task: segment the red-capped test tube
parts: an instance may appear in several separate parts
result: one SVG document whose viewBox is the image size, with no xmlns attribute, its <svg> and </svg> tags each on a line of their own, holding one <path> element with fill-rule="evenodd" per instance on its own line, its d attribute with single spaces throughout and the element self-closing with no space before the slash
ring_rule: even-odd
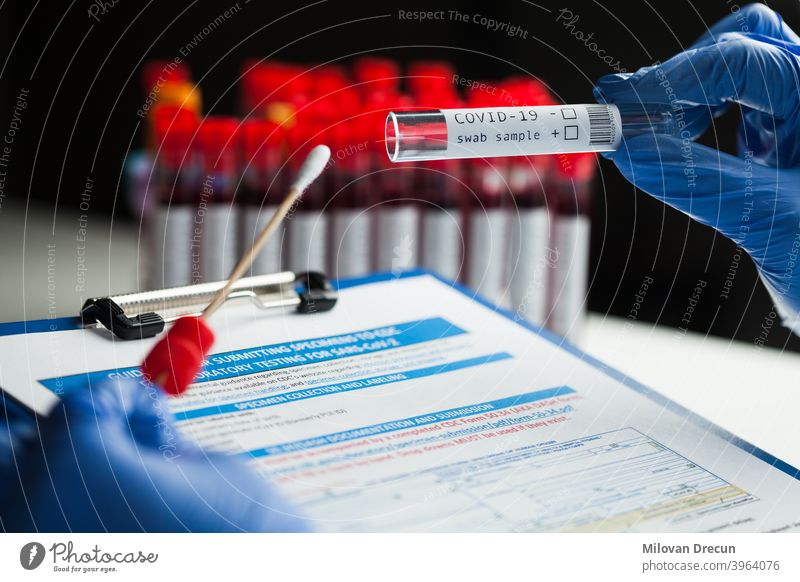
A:
<svg viewBox="0 0 800 582">
<path fill-rule="evenodd" d="M 241 127 L 241 138 L 244 168 L 242 176 L 242 194 L 239 205 L 241 230 L 240 251 L 244 251 L 252 246 L 256 238 L 271 218 L 285 193 L 285 172 L 281 172 L 283 161 L 283 128 L 277 124 L 267 120 L 251 119 L 245 121 Z M 282 249 L 285 231 L 282 224 L 254 260 L 251 269 L 251 275 L 269 274 L 280 271 L 282 267 Z"/>
<path fill-rule="evenodd" d="M 509 254 L 509 268 L 511 308 L 517 316 L 540 326 L 545 324 L 548 312 L 547 277 L 549 264 L 553 259 L 549 244 L 550 236 L 550 216 L 544 194 L 551 181 L 554 158 L 550 156 L 517 156 L 509 158 L 508 184 L 513 196 L 513 203 L 509 208 L 509 222 L 511 237 L 511 246 Z M 533 78 L 509 79 L 501 85 L 503 101 L 514 106 L 532 106 L 551 105 L 553 101 L 544 86 Z"/>
<path fill-rule="evenodd" d="M 194 113 L 183 108 L 163 106 L 156 112 L 155 123 L 156 142 L 154 178 L 157 200 L 147 227 L 151 250 L 148 283 L 150 290 L 186 285 L 192 283 L 192 242 L 195 199 L 200 180 L 201 167 L 195 141 L 199 121 Z"/>
<path fill-rule="evenodd" d="M 467 239 L 466 282 L 474 290 L 495 304 L 505 308 L 509 303 L 508 262 L 510 240 L 508 236 L 509 218 L 507 210 L 510 194 L 508 182 L 509 166 L 509 159 L 475 158 L 467 161 L 470 171 L 471 194 L 466 224 Z M 498 97 L 487 92 L 475 90 L 468 95 L 470 105 L 481 106 L 495 103 Z"/>
<path fill-rule="evenodd" d="M 560 335 L 574 342 L 579 341 L 587 310 L 590 243 L 590 220 L 591 184 L 597 165 L 596 157 L 593 153 L 559 157 L 555 164 L 559 174 L 553 206 L 552 247 L 553 259 L 550 270 L 551 278 L 548 286 L 550 298 L 548 327 Z"/>
<path fill-rule="evenodd" d="M 287 227 L 286 264 L 288 269 L 298 272 L 313 270 L 324 272 L 327 266 L 328 218 L 324 211 L 326 204 L 326 189 L 323 180 L 317 180 L 303 194 L 294 213 L 287 217 Z M 322 135 L 324 126 L 320 123 L 313 123 L 309 121 L 302 121 L 290 130 L 288 139 L 289 153 L 288 165 L 292 176 L 296 174 L 306 155 L 314 146 L 324 141 Z"/>
<path fill-rule="evenodd" d="M 416 175 L 416 185 L 415 190 L 423 202 L 421 225 L 421 263 L 423 267 L 439 274 L 450 281 L 458 281 L 464 269 L 465 247 L 465 237 L 464 218 L 468 210 L 469 196 L 469 187 L 466 172 L 468 164 L 462 160 L 451 159 L 420 162 Z M 439 104 L 449 107 L 458 106 L 456 94 L 439 96 L 416 101 L 418 105 L 425 106 L 438 100 Z"/>
<path fill-rule="evenodd" d="M 544 325 L 547 317 L 547 276 L 548 266 L 553 259 L 552 252 L 549 244 L 551 227 L 550 215 L 545 198 L 545 190 L 551 182 L 551 158 L 544 156 L 511 158 L 508 183 L 513 196 L 513 203 L 509 208 L 509 224 L 511 239 L 508 262 L 511 308 L 516 315 L 537 325 Z"/>
<path fill-rule="evenodd" d="M 325 65 L 308 72 L 312 81 L 310 98 L 295 98 L 296 117 L 294 126 L 289 130 L 290 144 L 290 166 L 300 165 L 305 153 L 317 144 L 329 140 L 336 125 L 346 115 L 348 110 L 355 108 L 354 102 L 357 98 L 349 88 L 350 82 L 344 69 L 336 65 Z M 329 269 L 330 233 L 330 212 L 327 211 L 330 191 L 330 176 L 325 180 L 318 180 L 304 193 L 297 210 L 289 221 L 288 268 L 297 271 L 313 270 L 322 271 Z M 335 151 L 328 167 L 335 168 L 337 155 Z"/>
<path fill-rule="evenodd" d="M 370 158 L 367 152 L 370 128 L 362 117 L 355 117 L 334 126 L 330 132 L 333 155 L 331 172 L 329 170 L 331 198 L 329 210 L 331 214 L 331 243 L 329 247 L 330 271 L 334 277 L 341 278 L 365 275 L 371 270 L 372 228 L 372 215 L 370 208 L 374 201 L 370 177 Z"/>
<path fill-rule="evenodd" d="M 185 64 L 172 61 L 150 60 L 143 65 L 140 76 L 143 92 L 143 102 L 136 114 L 145 119 L 142 133 L 145 149 L 131 151 L 125 161 L 125 181 L 128 206 L 135 215 L 145 221 L 151 220 L 153 208 L 157 201 L 150 190 L 153 185 L 153 170 L 155 151 L 157 147 L 155 120 L 158 107 L 180 107 L 199 115 L 201 110 L 201 90 L 191 82 L 191 72 Z"/>
<path fill-rule="evenodd" d="M 220 281 L 228 277 L 238 258 L 238 241 L 237 214 L 234 202 L 240 167 L 238 120 L 234 118 L 209 116 L 202 121 L 198 133 L 198 141 L 203 161 L 203 172 L 197 194 L 192 243 L 194 261 L 195 251 L 199 252 L 199 277 L 196 282 Z"/>
<path fill-rule="evenodd" d="M 400 77 L 400 67 L 394 60 L 368 55 L 357 59 L 352 66 L 354 84 L 346 104 L 340 108 L 347 122 L 338 125 L 333 129 L 332 138 L 336 145 L 333 154 L 334 165 L 330 173 L 334 182 L 332 205 L 332 233 L 330 249 L 331 270 L 337 277 L 358 276 L 373 270 L 378 260 L 376 247 L 379 238 L 383 238 L 377 231 L 378 216 L 383 198 L 380 193 L 383 181 L 388 179 L 380 173 L 385 166 L 383 151 L 383 136 L 379 129 L 384 110 L 397 99 Z"/>
<path fill-rule="evenodd" d="M 475 159 L 469 162 L 471 192 L 466 223 L 467 248 L 466 253 L 466 282 L 474 290 L 494 304 L 505 307 L 508 303 L 507 259 L 509 249 L 507 199 L 510 194 L 507 182 L 507 165 L 504 161 Z"/>
<path fill-rule="evenodd" d="M 419 266 L 419 241 L 420 199 L 413 191 L 413 184 L 415 168 L 392 165 L 384 156 L 373 156 L 376 190 L 381 193 L 381 198 L 375 210 L 375 247 L 374 266 L 376 270 L 397 273 L 414 268 Z M 389 109 L 397 106 L 408 107 L 413 103 L 408 96 L 397 94 L 374 94 L 370 99 L 366 107 L 377 123 L 370 143 L 383 148 L 383 136 L 378 118 L 383 117 Z"/>
</svg>

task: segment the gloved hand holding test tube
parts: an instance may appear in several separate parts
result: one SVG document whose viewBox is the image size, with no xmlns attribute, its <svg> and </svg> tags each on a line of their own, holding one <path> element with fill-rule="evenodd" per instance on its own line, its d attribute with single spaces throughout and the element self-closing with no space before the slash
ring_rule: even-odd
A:
<svg viewBox="0 0 800 582">
<path fill-rule="evenodd" d="M 657 103 L 648 104 L 625 103 L 621 104 L 573 104 L 557 106 L 489 107 L 480 108 L 397 111 L 390 112 L 386 118 L 385 137 L 387 152 L 391 161 L 396 162 L 466 158 L 485 158 L 534 155 L 616 151 L 623 139 L 645 134 L 677 135 L 676 125 L 669 105 Z"/>
<path fill-rule="evenodd" d="M 787 26 L 780 15 L 762 4 L 750 4 L 715 24 L 692 47 L 656 66 L 645 67 L 633 73 L 607 75 L 599 80 L 594 92 L 597 99 L 620 106 L 627 103 L 669 98 L 684 127 L 680 136 L 651 133 L 624 140 L 617 152 L 605 154 L 625 177 L 638 188 L 727 237 L 750 255 L 785 327 L 800 335 L 800 141 L 798 137 L 800 126 L 800 35 Z M 732 108 L 740 115 L 736 156 L 692 141 L 710 127 L 713 118 Z"/>
<path fill-rule="evenodd" d="M 386 145 L 389 158 L 394 162 L 454 158 L 603 152 L 635 186 L 731 239 L 750 255 L 786 327 L 800 334 L 800 208 L 797 187 L 800 164 L 797 130 L 800 119 L 797 81 L 800 70 L 800 36 L 788 27 L 779 15 L 762 4 L 751 4 L 717 23 L 687 50 L 661 64 L 630 73 L 608 75 L 599 80 L 594 94 L 603 104 L 391 112 L 386 121 Z M 738 136 L 739 158 L 692 141 L 710 126 L 712 118 L 724 112 L 732 104 L 738 104 L 742 113 Z M 686 187 L 688 171 L 692 176 L 692 187 Z"/>
</svg>

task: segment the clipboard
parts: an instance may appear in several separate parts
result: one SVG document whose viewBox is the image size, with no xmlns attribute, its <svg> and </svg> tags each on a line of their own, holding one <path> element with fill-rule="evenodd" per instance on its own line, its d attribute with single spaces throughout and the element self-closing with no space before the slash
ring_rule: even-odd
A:
<svg viewBox="0 0 800 582">
<path fill-rule="evenodd" d="M 342 346 L 341 338 L 392 328 L 399 348 L 411 347 L 417 361 L 396 373 L 375 359 L 387 347 L 375 346 L 368 359 L 381 376 L 375 377 L 358 371 L 366 379 L 358 383 L 327 371 L 319 389 L 308 389 L 294 382 L 302 376 L 304 364 L 294 372 L 291 362 L 265 372 L 290 377 L 285 388 L 262 394 L 238 393 L 230 404 L 193 399 L 185 411 L 175 410 L 176 422 L 199 422 L 202 427 L 210 415 L 262 414 L 265 420 L 287 415 L 309 423 L 309 436 L 296 441 L 278 432 L 264 435 L 267 441 L 238 453 L 258 468 L 259 463 L 291 462 L 294 455 L 309 449 L 314 460 L 322 446 L 368 447 L 388 434 L 410 439 L 423 438 L 438 417 L 449 419 L 452 426 L 435 430 L 448 431 L 462 425 L 460 418 L 495 410 L 497 429 L 510 426 L 505 414 L 518 414 L 533 427 L 546 420 L 545 409 L 531 422 L 524 407 L 555 397 L 588 399 L 569 414 L 586 414 L 581 421 L 590 423 L 593 433 L 568 434 L 556 448 L 559 455 L 583 448 L 594 453 L 625 450 L 627 440 L 645 440 L 648 453 L 667 456 L 669 463 L 688 463 L 708 479 L 721 482 L 734 497 L 731 507 L 749 507 L 749 503 L 800 503 L 800 470 L 590 357 L 553 333 L 537 328 L 486 301 L 465 288 L 423 270 L 399 274 L 386 273 L 331 283 L 340 295 L 340 307 L 317 318 L 294 317 L 282 328 L 268 332 L 265 344 L 222 345 L 217 355 L 224 359 L 216 369 L 247 361 L 254 351 L 278 354 L 318 349 L 321 344 Z M 123 374 L 134 369 L 121 367 L 111 358 L 73 377 L 78 385 L 107 376 L 108 372 Z M 605 416 L 605 408 L 619 398 L 623 403 L 634 400 L 642 416 L 618 425 L 615 415 Z M 508 455 L 528 455 L 541 446 L 547 455 L 550 440 L 515 441 L 511 434 Z M 0 336 L 19 333 L 23 324 L 29 333 L 53 331 L 47 321 L 0 325 Z M 791 487 L 792 497 L 760 493 L 757 485 L 767 478 L 782 488 Z M 354 409 L 354 425 L 344 424 L 340 416 L 313 415 L 314 410 L 330 408 L 343 415 Z M 447 342 L 446 362 L 431 366 L 428 359 L 441 341 Z M 536 379 L 535 369 L 547 368 L 548 356 L 561 363 L 551 368 L 550 378 Z M 343 362 L 350 352 L 315 359 L 313 364 Z M 241 308 L 240 317 L 228 320 L 230 325 L 252 320 L 254 311 Z M 88 333 L 79 335 L 97 347 L 107 340 Z M 540 357 L 528 358 L 522 342 L 536 346 Z M 402 430 L 418 425 L 420 436 L 402 436 Z M 240 372 L 225 372 L 218 380 L 228 382 Z M 334 503 L 337 498 L 317 497 L 315 503 Z M 348 511 L 371 506 L 367 501 L 348 507 Z M 134 351 L 139 342 L 116 342 Z M 306 481 L 291 479 L 286 484 L 299 487 Z M 410 490 L 402 489 L 398 503 L 403 503 Z M 374 417 L 360 415 L 371 405 Z M 346 403 L 326 404 L 341 396 Z M 699 450 L 694 445 L 707 439 L 707 445 Z M 463 430 L 478 426 L 470 420 Z M 37 345 L 45 346 L 46 338 L 39 338 Z M 500 447 L 489 449 L 495 458 Z M 722 496 L 719 504 L 727 504 L 728 497 Z M 649 424 L 658 418 L 663 424 Z M 601 429 L 594 424 L 609 423 Z M 430 484 L 420 490 L 430 492 Z"/>
<path fill-rule="evenodd" d="M 663 395 L 649 388 L 594 358 L 551 331 L 538 327 L 506 310 L 498 307 L 466 287 L 448 280 L 425 269 L 416 269 L 398 273 L 380 273 L 337 281 L 328 280 L 324 275 L 316 273 L 319 289 L 316 296 L 326 298 L 319 305 L 332 309 L 338 300 L 339 291 L 388 281 L 422 277 L 432 277 L 475 302 L 537 335 L 631 389 L 669 410 L 679 414 L 695 425 L 709 431 L 748 453 L 800 481 L 800 469 L 741 438 Z M 240 281 L 242 293 L 230 299 L 239 300 L 245 298 L 255 302 L 251 294 L 243 291 L 260 291 L 277 284 L 281 286 L 288 297 L 269 303 L 265 298 L 272 295 L 262 293 L 260 297 L 265 309 L 285 309 L 302 306 L 302 288 L 299 292 L 292 283 L 304 281 L 306 274 L 278 273 L 269 275 L 244 278 Z M 61 318 L 0 323 L 0 336 L 75 330 L 104 327 L 96 322 L 86 324 L 78 316 Z M 4 406 L 10 415 L 31 415 L 31 409 L 5 392 L 0 383 L 0 406 Z M 181 290 L 211 292 L 220 283 L 208 283 L 209 287 L 190 286 L 140 294 L 133 294 L 111 297 L 116 298 L 150 297 L 149 293 L 155 293 L 157 297 L 165 298 Z M 166 323 L 175 317 L 175 312 L 164 312 Z M 192 304 L 179 308 L 178 313 L 190 308 Z M 192 294 L 181 292 L 181 296 L 187 297 Z M 301 314 L 312 312 L 298 309 Z M 124 299 L 119 299 L 123 305 L 127 305 Z M 262 283 L 264 288 L 253 284 Z"/>
</svg>

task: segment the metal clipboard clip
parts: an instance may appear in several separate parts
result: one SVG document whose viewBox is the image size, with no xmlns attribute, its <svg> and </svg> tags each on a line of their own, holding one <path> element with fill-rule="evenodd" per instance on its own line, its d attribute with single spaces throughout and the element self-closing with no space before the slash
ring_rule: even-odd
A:
<svg viewBox="0 0 800 582">
<path fill-rule="evenodd" d="M 79 314 L 85 328 L 106 328 L 119 338 L 127 340 L 152 337 L 164 330 L 166 324 L 186 315 L 199 315 L 215 293 L 224 285 L 224 281 L 87 299 Z M 317 272 L 295 273 L 287 271 L 271 274 L 245 277 L 236 282 L 226 300 L 248 299 L 260 309 L 267 311 L 275 309 L 294 309 L 300 313 L 316 313 L 332 310 L 338 299 L 338 294 L 324 274 Z"/>
</svg>

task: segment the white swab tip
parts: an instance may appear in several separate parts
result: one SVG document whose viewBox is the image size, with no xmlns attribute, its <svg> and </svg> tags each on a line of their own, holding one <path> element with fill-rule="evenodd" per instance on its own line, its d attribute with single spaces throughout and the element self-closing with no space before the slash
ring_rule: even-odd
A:
<svg viewBox="0 0 800 582">
<path fill-rule="evenodd" d="M 317 145 L 309 153 L 299 171 L 294 183 L 295 187 L 302 191 L 306 189 L 322 172 L 325 168 L 330 158 L 331 154 L 330 148 L 325 145 Z"/>
</svg>

